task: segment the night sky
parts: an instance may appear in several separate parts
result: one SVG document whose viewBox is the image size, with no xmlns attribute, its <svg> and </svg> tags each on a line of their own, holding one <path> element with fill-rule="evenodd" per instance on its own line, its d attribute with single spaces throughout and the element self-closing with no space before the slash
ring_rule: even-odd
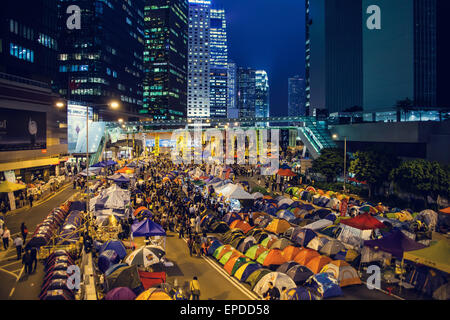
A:
<svg viewBox="0 0 450 320">
<path fill-rule="evenodd" d="M 304 76 L 305 7 L 304 0 L 212 0 L 213 6 L 226 9 L 229 56 L 239 66 L 267 70 L 270 83 L 270 116 L 287 116 L 288 96 L 288 78 L 297 74 Z"/>
</svg>

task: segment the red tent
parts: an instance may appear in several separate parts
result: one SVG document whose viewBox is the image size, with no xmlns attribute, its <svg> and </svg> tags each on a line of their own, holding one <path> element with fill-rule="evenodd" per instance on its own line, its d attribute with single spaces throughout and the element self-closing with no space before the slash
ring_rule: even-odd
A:
<svg viewBox="0 0 450 320">
<path fill-rule="evenodd" d="M 440 212 L 450 214 L 450 207 L 446 207 L 448 208 L 442 209 L 441 208 Z"/>
<path fill-rule="evenodd" d="M 350 219 L 342 220 L 341 219 L 341 223 L 358 229 L 363 230 L 381 229 L 386 228 L 386 225 L 370 215 L 369 213 L 365 213 Z"/>
<path fill-rule="evenodd" d="M 279 169 L 277 173 L 277 175 L 281 176 L 285 176 L 287 177 L 292 176 L 290 177 L 295 176 L 297 175 L 290 169 Z"/>
</svg>

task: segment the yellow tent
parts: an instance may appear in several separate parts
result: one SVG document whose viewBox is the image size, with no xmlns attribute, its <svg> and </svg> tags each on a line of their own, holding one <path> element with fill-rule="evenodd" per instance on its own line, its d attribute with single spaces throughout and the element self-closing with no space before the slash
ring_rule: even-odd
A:
<svg viewBox="0 0 450 320">
<path fill-rule="evenodd" d="M 282 219 L 273 219 L 265 229 L 268 231 L 278 234 L 284 233 L 284 232 L 288 230 L 291 226 L 286 220 Z"/>
<path fill-rule="evenodd" d="M 421 264 L 450 273 L 450 240 L 441 240 L 427 248 L 412 251 L 404 252 L 404 259 L 412 261 Z"/>
<path fill-rule="evenodd" d="M 0 183 L 0 193 L 7 193 L 16 191 L 21 190 L 26 188 L 26 186 L 21 184 L 14 183 L 7 181 L 2 181 L 4 182 Z"/>
<path fill-rule="evenodd" d="M 151 288 L 141 293 L 135 300 L 173 300 L 164 290 L 155 288 Z"/>
</svg>

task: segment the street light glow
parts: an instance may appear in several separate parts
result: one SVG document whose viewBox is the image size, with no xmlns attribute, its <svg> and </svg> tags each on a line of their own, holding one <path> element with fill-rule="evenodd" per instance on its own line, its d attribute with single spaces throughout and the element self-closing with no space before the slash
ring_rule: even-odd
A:
<svg viewBox="0 0 450 320">
<path fill-rule="evenodd" d="M 116 109 L 119 108 L 120 105 L 119 104 L 117 101 L 112 101 L 110 104 L 110 105 L 112 109 Z"/>
<path fill-rule="evenodd" d="M 58 102 L 55 104 L 57 106 L 55 107 L 62 108 L 66 105 L 62 102 Z"/>
<path fill-rule="evenodd" d="M 119 119 L 118 120 L 119 123 L 123 123 L 124 120 L 121 118 Z"/>
<path fill-rule="evenodd" d="M 333 134 L 332 137 L 334 139 L 338 139 L 338 135 L 337 134 Z"/>
</svg>

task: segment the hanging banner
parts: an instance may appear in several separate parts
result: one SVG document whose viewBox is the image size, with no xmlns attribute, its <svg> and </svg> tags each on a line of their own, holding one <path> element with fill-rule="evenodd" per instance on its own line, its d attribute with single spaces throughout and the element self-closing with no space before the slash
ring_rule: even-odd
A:
<svg viewBox="0 0 450 320">
<path fill-rule="evenodd" d="M 347 212 L 348 206 L 348 201 L 347 199 L 343 199 L 340 204 L 340 214 L 341 216 L 345 216 Z"/>
<path fill-rule="evenodd" d="M 160 139 L 159 135 L 156 135 L 155 137 L 155 141 L 154 152 L 155 156 L 159 156 L 160 148 Z"/>
</svg>

